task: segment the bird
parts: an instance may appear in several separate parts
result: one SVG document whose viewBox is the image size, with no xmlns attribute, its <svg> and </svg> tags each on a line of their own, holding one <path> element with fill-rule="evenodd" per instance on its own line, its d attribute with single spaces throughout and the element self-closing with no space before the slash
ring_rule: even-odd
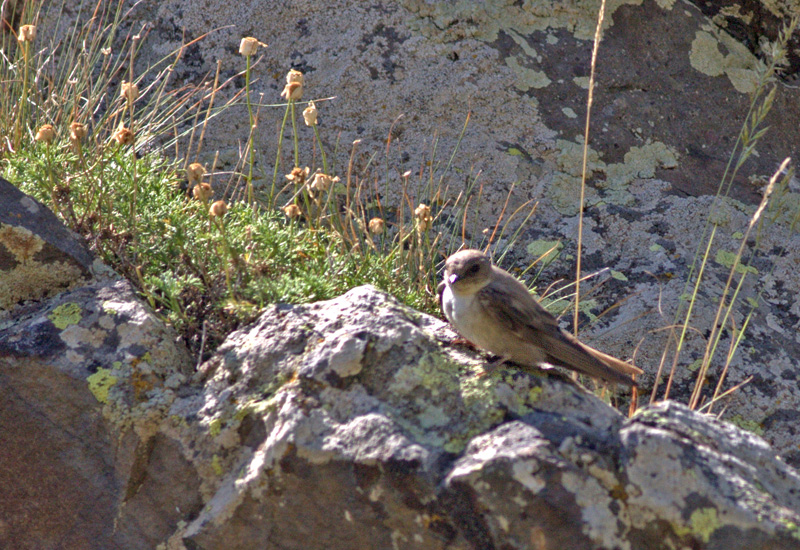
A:
<svg viewBox="0 0 800 550">
<path fill-rule="evenodd" d="M 458 333 L 470 343 L 500 357 L 487 367 L 488 372 L 508 361 L 527 367 L 537 367 L 544 363 L 561 366 L 603 381 L 633 387 L 637 386 L 632 376 L 644 373 L 637 367 L 592 348 L 560 328 L 555 317 L 545 310 L 530 293 L 525 285 L 508 272 L 494 265 L 488 255 L 478 250 L 467 249 L 452 254 L 445 262 L 444 280 L 437 287 L 440 306 L 445 316 Z"/>
</svg>

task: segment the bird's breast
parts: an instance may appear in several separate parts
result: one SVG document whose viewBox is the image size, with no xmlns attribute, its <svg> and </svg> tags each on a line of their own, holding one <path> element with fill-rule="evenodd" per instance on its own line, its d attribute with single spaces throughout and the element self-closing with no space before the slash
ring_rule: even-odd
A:
<svg viewBox="0 0 800 550">
<path fill-rule="evenodd" d="M 483 333 L 481 324 L 485 330 L 485 325 L 482 321 L 484 316 L 475 294 L 467 295 L 454 293 L 448 284 L 443 291 L 442 302 L 445 315 L 458 333 L 468 340 L 478 345 L 483 341 Z"/>
</svg>

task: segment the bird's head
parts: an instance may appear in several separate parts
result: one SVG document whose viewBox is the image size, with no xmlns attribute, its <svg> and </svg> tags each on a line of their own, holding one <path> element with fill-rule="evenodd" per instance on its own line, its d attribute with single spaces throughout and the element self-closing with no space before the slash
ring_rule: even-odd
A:
<svg viewBox="0 0 800 550">
<path fill-rule="evenodd" d="M 467 249 L 451 255 L 447 260 L 445 266 L 445 281 L 456 294 L 472 294 L 489 284 L 492 270 L 492 264 L 490 258 L 485 254 L 475 249 Z"/>
</svg>

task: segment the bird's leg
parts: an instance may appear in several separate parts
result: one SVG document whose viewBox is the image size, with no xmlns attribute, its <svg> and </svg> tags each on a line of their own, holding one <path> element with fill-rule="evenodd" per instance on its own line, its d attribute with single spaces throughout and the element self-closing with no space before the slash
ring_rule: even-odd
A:
<svg viewBox="0 0 800 550">
<path fill-rule="evenodd" d="M 476 346 L 471 342 L 465 338 L 464 338 L 460 336 L 457 337 L 451 341 L 451 344 L 456 345 L 466 345 L 477 349 L 477 346 Z"/>
<path fill-rule="evenodd" d="M 509 360 L 509 357 L 503 356 L 499 356 L 499 357 L 485 365 L 483 368 L 484 372 L 479 375 L 479 377 L 487 376 L 493 372 L 504 363 Z"/>
</svg>

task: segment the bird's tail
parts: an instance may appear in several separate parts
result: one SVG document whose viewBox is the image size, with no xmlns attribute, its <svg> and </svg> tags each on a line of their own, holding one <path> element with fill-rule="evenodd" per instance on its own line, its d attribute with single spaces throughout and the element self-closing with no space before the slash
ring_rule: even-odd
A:
<svg viewBox="0 0 800 550">
<path fill-rule="evenodd" d="M 595 349 L 585 344 L 581 343 L 581 345 L 588 353 L 608 366 L 612 369 L 616 371 L 631 375 L 639 375 L 644 374 L 642 370 L 634 365 L 626 362 Z"/>
</svg>

